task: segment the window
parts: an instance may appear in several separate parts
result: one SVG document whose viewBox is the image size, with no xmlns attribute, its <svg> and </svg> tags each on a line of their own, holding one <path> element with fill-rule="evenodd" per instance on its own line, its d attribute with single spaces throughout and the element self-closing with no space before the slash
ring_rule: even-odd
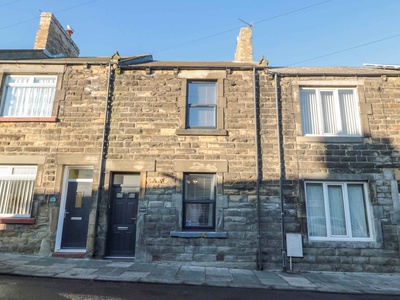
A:
<svg viewBox="0 0 400 300">
<path fill-rule="evenodd" d="M 347 240 L 370 241 L 372 237 L 370 209 L 367 195 L 367 191 L 365 183 L 353 182 L 306 182 L 305 186 L 307 218 L 308 222 L 308 233 L 310 240 Z"/>
<path fill-rule="evenodd" d="M 215 174 L 184 174 L 184 184 L 183 215 L 184 213 L 183 222 L 183 229 L 215 229 Z"/>
<path fill-rule="evenodd" d="M 52 116 L 54 98 L 56 87 L 57 76 L 24 76 L 8 75 L 5 79 L 4 91 L 0 108 L 1 116 L 4 117 L 48 117 Z"/>
<path fill-rule="evenodd" d="M 34 194 L 34 187 L 36 179 L 37 167 L 35 166 L 0 166 L 0 216 L 9 217 L 30 217 L 32 202 Z"/>
<path fill-rule="evenodd" d="M 208 128 L 210 129 L 217 128 L 217 82 L 197 81 L 189 81 L 187 89 L 187 105 L 186 128 Z"/>
<path fill-rule="evenodd" d="M 356 93 L 356 89 L 348 88 L 302 88 L 300 91 L 300 100 L 302 127 L 303 135 L 345 136 L 361 136 L 360 120 Z"/>
</svg>

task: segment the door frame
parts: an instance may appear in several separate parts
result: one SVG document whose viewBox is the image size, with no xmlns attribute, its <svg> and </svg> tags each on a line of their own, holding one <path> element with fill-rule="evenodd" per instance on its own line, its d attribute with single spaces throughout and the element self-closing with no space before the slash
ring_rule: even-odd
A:
<svg viewBox="0 0 400 300">
<path fill-rule="evenodd" d="M 93 170 L 94 168 L 90 166 L 78 166 L 72 165 L 74 166 L 65 166 L 64 173 L 62 181 L 62 189 L 60 206 L 56 236 L 55 247 L 55 252 L 61 252 L 86 253 L 86 248 L 74 248 L 62 249 L 61 246 L 62 237 L 64 221 L 66 203 L 68 186 L 69 178 L 69 169 L 89 169 Z M 93 176 L 92 179 L 76 179 L 77 182 L 93 182 Z"/>
</svg>

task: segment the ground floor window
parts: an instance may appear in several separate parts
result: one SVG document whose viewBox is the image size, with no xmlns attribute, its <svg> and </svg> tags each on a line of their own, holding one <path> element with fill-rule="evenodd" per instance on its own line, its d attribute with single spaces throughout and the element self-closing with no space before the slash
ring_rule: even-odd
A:
<svg viewBox="0 0 400 300">
<path fill-rule="evenodd" d="M 184 186 L 183 209 L 183 228 L 186 229 L 201 230 L 206 229 L 211 230 L 215 230 L 215 181 L 215 174 L 200 174 L 188 173 L 184 175 Z"/>
<path fill-rule="evenodd" d="M 2 165 L 0 168 L 0 216 L 5 217 L 30 217 L 31 210 L 34 193 L 34 189 L 37 171 L 37 166 L 14 166 L 10 165 L 6 166 Z"/>
<path fill-rule="evenodd" d="M 305 182 L 306 203 L 308 232 L 310 240 L 349 240 L 370 241 L 372 238 L 371 213 L 366 184 L 358 182 Z"/>
</svg>

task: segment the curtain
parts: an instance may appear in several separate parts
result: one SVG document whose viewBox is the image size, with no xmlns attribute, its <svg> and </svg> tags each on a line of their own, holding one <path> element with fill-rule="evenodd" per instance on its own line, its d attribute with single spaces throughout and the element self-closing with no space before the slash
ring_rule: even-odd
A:
<svg viewBox="0 0 400 300">
<path fill-rule="evenodd" d="M 329 205 L 330 215 L 331 235 L 346 235 L 346 226 L 344 206 L 342 188 L 342 186 L 328 185 L 328 193 Z"/>
<path fill-rule="evenodd" d="M 306 206 L 308 222 L 308 228 L 310 236 L 321 237 L 326 237 L 327 234 L 324 199 L 323 194 L 323 189 L 322 184 L 316 183 L 310 183 L 306 185 Z"/>
<path fill-rule="evenodd" d="M 53 103 L 55 91 L 56 78 L 42 78 L 44 77 L 35 78 L 34 82 L 29 82 L 34 78 L 30 77 L 16 77 L 9 77 L 3 109 L 3 116 L 26 117 L 44 117 L 52 115 Z"/>
<path fill-rule="evenodd" d="M 339 130 L 340 120 L 337 120 L 337 117 L 335 111 L 335 103 L 333 91 L 321 91 L 320 94 L 321 100 L 321 104 L 323 120 L 323 134 L 339 134 Z"/>
<path fill-rule="evenodd" d="M 353 90 L 339 90 L 338 93 L 339 97 L 339 101 L 341 113 L 341 117 L 343 128 L 343 134 L 350 135 L 356 135 L 360 134 L 358 125 L 359 123 L 358 119 L 359 113 L 357 109 L 357 104 L 354 98 Z"/>
<path fill-rule="evenodd" d="M 364 200 L 363 185 L 357 184 L 353 184 L 347 186 L 350 213 L 351 223 L 351 231 L 353 237 L 369 237 L 367 222 L 365 202 Z"/>
<path fill-rule="evenodd" d="M 318 117 L 318 113 L 316 95 L 316 90 L 300 90 L 300 106 L 301 110 L 302 130 L 303 134 L 320 134 L 319 130 Z"/>
</svg>

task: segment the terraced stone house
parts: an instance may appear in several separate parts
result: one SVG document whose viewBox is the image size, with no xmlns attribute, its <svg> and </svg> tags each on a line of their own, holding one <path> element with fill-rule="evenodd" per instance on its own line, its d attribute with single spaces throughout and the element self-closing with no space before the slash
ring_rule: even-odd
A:
<svg viewBox="0 0 400 300">
<path fill-rule="evenodd" d="M 242 28 L 233 62 L 154 61 L 151 55 L 121 56 L 117 53 L 110 57 L 79 57 L 79 49 L 72 40 L 70 31 L 65 31 L 51 13 L 43 13 L 33 50 L 0 50 L 0 251 L 57 256 L 130 259 L 140 262 L 173 261 L 195 265 L 213 265 L 248 268 L 345 271 L 399 271 L 399 254 L 398 139 L 397 111 L 400 107 L 399 71 L 395 68 L 272 68 L 263 58 L 259 63 L 252 60 L 251 28 Z"/>
</svg>

